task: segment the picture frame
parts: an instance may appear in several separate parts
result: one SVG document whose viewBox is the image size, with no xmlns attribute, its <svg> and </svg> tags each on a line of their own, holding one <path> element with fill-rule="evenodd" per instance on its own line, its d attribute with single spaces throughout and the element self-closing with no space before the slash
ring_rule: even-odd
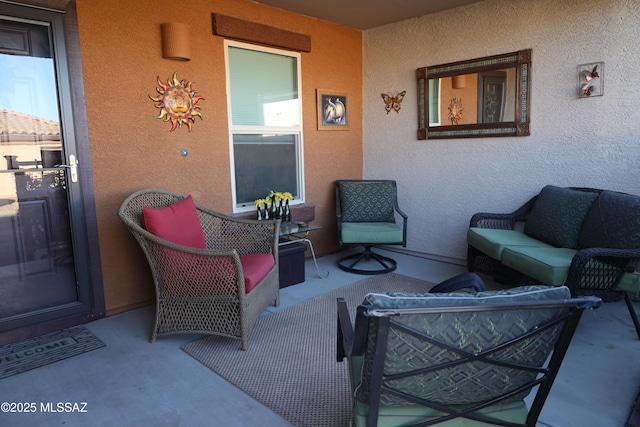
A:
<svg viewBox="0 0 640 427">
<path fill-rule="evenodd" d="M 494 123 L 503 121 L 504 109 L 507 86 L 507 81 L 506 72 L 500 71 L 495 72 L 490 72 L 478 73 L 478 110 L 477 123 Z"/>
<path fill-rule="evenodd" d="M 577 66 L 578 88 L 578 98 L 584 98 L 602 96 L 604 93 L 604 62 L 593 62 L 595 63 L 581 64 Z"/>
<path fill-rule="evenodd" d="M 317 116 L 318 130 L 349 130 L 348 113 L 348 95 L 345 93 L 341 93 L 334 91 L 321 89 L 317 89 Z"/>
</svg>

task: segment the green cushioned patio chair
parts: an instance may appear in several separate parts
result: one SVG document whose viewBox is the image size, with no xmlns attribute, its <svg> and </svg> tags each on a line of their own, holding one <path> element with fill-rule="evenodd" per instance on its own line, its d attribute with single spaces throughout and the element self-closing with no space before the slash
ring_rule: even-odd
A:
<svg viewBox="0 0 640 427">
<path fill-rule="evenodd" d="M 595 297 L 572 298 L 567 287 L 526 286 L 503 291 L 487 291 L 474 294 L 455 293 L 443 294 L 369 294 L 357 309 L 354 326 L 344 299 L 338 298 L 337 361 L 347 358 L 352 392 L 352 426 L 489 426 L 535 426 L 584 309 L 599 307 L 601 300 Z M 531 392 L 533 398 L 528 406 L 525 399 Z"/>
<path fill-rule="evenodd" d="M 336 205 L 338 240 L 340 245 L 349 245 L 364 246 L 364 251 L 341 258 L 337 263 L 342 270 L 354 273 L 370 275 L 387 273 L 395 270 L 397 266 L 396 261 L 373 251 L 372 247 L 384 245 L 401 245 L 406 248 L 407 222 L 407 215 L 402 212 L 398 206 L 396 181 L 391 180 L 337 180 L 336 185 Z M 364 262 L 357 267 L 358 262 L 374 260 L 375 269 L 368 263 Z M 396 216 L 402 219 L 402 227 L 396 225 Z"/>
</svg>

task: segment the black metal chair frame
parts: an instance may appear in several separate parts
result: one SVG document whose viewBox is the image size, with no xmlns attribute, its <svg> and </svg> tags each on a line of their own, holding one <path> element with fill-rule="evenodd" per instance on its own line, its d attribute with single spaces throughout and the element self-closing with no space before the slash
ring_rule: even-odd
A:
<svg viewBox="0 0 640 427">
<path fill-rule="evenodd" d="M 406 248 L 407 222 L 407 215 L 399 208 L 397 198 L 397 186 L 395 181 L 391 180 L 340 180 L 336 182 L 336 191 L 335 189 L 338 239 L 340 247 L 345 244 L 342 240 L 342 207 L 338 182 L 391 182 L 393 189 L 393 204 L 394 210 L 403 220 L 403 239 L 401 243 L 395 242 L 386 242 L 374 243 L 362 242 L 357 245 L 364 247 L 363 251 L 343 257 L 338 262 L 338 266 L 344 271 L 365 275 L 375 275 L 393 272 L 397 267 L 397 263 L 394 259 L 382 255 L 373 251 L 373 247 L 384 245 L 401 245 Z M 375 260 L 382 268 L 377 270 L 361 269 L 354 267 L 362 260 L 366 261 Z"/>
<path fill-rule="evenodd" d="M 345 299 L 338 298 L 337 361 L 365 354 L 367 345 L 373 344 L 368 335 L 371 330 L 375 331 L 375 349 L 369 395 L 369 412 L 367 418 L 367 427 L 377 426 L 381 395 L 386 394 L 444 413 L 442 417 L 411 425 L 416 426 L 428 426 L 458 418 L 462 418 L 509 427 L 534 427 L 556 377 L 584 309 L 600 307 L 601 299 L 594 297 L 582 297 L 569 300 L 493 304 L 470 306 L 437 306 L 414 308 L 377 309 L 362 305 L 358 307 L 354 326 L 351 321 Z M 533 310 L 552 308 L 566 309 L 561 315 L 505 343 L 478 353 L 469 352 L 441 341 L 424 333 L 408 328 L 397 321 L 399 316 L 431 313 L 478 312 L 497 310 Z M 516 389 L 490 400 L 481 400 L 463 410 L 423 399 L 395 389 L 391 384 L 398 378 L 406 378 L 470 363 L 476 361 L 521 370 L 538 372 L 534 380 Z M 387 350 L 387 338 L 394 329 L 437 347 L 453 356 L 434 366 L 421 368 L 413 366 L 411 371 L 392 374 L 386 374 L 384 369 Z M 561 322 L 562 326 L 551 356 L 543 367 L 526 366 L 496 356 L 496 351 L 502 352 L 510 346 L 544 333 Z M 475 413 L 480 409 L 499 403 L 536 386 L 535 396 L 524 424 L 501 421 Z"/>
</svg>

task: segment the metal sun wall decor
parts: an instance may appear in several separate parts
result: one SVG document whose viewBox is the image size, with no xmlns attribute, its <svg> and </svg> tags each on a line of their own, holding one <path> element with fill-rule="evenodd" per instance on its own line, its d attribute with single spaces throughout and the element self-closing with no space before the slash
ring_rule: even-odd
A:
<svg viewBox="0 0 640 427">
<path fill-rule="evenodd" d="M 457 97 L 451 98 L 451 102 L 448 108 L 448 117 L 452 125 L 458 125 L 460 120 L 462 119 L 462 113 L 464 109 L 462 105 L 462 99 Z"/>
<path fill-rule="evenodd" d="M 579 97 L 603 96 L 603 90 L 604 62 L 595 62 L 597 63 L 582 64 L 577 66 L 578 72 L 578 85 Z"/>
<path fill-rule="evenodd" d="M 155 103 L 155 107 L 160 109 L 160 114 L 155 118 L 162 119 L 166 122 L 170 121 L 172 126 L 170 130 L 172 132 L 177 128 L 186 124 L 190 132 L 196 116 L 203 120 L 200 108 L 197 104 L 200 100 L 205 100 L 202 96 L 196 95 L 196 91 L 192 87 L 193 82 L 184 79 L 177 80 L 177 71 L 164 83 L 157 76 L 157 85 L 156 90 L 160 96 L 155 97 L 148 95 Z"/>
<path fill-rule="evenodd" d="M 390 93 L 382 93 L 381 95 L 385 104 L 385 109 L 388 114 L 392 109 L 398 114 L 401 108 L 401 103 L 403 99 L 406 94 L 406 89 L 405 91 Z"/>
</svg>

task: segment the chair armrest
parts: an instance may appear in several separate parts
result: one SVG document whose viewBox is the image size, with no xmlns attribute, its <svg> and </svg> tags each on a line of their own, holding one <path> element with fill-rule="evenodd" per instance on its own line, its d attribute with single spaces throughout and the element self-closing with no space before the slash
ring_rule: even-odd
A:
<svg viewBox="0 0 640 427">
<path fill-rule="evenodd" d="M 280 220 L 257 220 L 237 218 L 207 209 L 202 207 L 198 207 L 199 215 L 208 249 L 227 250 L 236 249 L 240 255 L 259 253 L 272 253 L 276 256 L 278 247 Z"/>
<path fill-rule="evenodd" d="M 336 346 L 337 352 L 336 354 L 338 362 L 342 362 L 344 358 L 349 356 L 353 347 L 353 327 L 351 323 L 349 311 L 344 298 L 337 298 L 337 337 Z"/>
<path fill-rule="evenodd" d="M 402 247 L 406 247 L 407 235 L 407 224 L 408 216 L 398 207 L 397 200 L 394 200 L 394 206 L 395 210 L 402 218 L 403 226 L 402 224 L 403 236 L 403 242 L 405 242 Z"/>
<path fill-rule="evenodd" d="M 342 361 L 344 357 L 358 356 L 363 354 L 367 339 L 369 319 L 364 314 L 367 309 L 363 306 L 359 306 L 356 313 L 355 326 L 352 322 L 346 302 L 343 298 L 337 298 L 338 314 L 337 352 L 337 362 Z"/>
<path fill-rule="evenodd" d="M 538 196 L 536 195 L 514 212 L 505 214 L 480 212 L 473 215 L 470 221 L 470 227 L 488 228 L 497 229 L 507 229 L 514 230 L 516 222 L 524 222 L 529 212 L 533 206 Z"/>
<path fill-rule="evenodd" d="M 223 228 L 230 232 L 224 240 L 224 249 L 232 248 L 237 250 L 240 255 L 263 253 L 273 253 L 275 257 L 278 251 L 280 220 L 236 220 L 228 222 L 223 222 Z"/>
<path fill-rule="evenodd" d="M 633 271 L 634 263 L 640 260 L 640 249 L 589 248 L 578 251 L 573 257 L 567 278 L 566 285 L 574 295 L 579 290 L 611 290 L 615 288 L 621 279 L 624 273 Z"/>
<path fill-rule="evenodd" d="M 186 286 L 192 294 L 209 295 L 245 295 L 245 287 L 243 271 L 238 252 L 234 250 L 224 250 L 193 248 L 172 243 L 149 233 L 143 241 L 143 248 L 149 262 L 152 267 L 151 271 L 158 285 L 162 289 L 173 287 L 174 291 Z"/>
</svg>

